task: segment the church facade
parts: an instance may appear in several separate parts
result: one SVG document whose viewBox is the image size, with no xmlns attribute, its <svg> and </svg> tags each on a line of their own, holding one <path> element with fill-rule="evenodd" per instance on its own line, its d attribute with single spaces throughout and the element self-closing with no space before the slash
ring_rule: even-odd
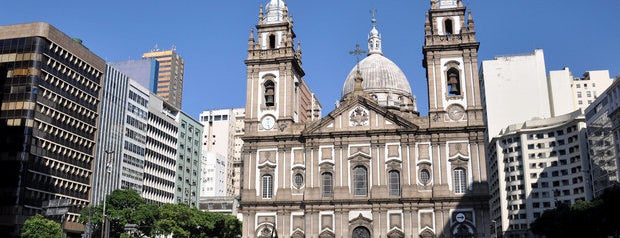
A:
<svg viewBox="0 0 620 238">
<path fill-rule="evenodd" d="M 300 46 L 294 42 L 295 35 L 286 4 L 281 0 L 272 0 L 265 8 L 261 7 L 256 32 L 252 31 L 248 43 L 246 116 L 243 155 L 243 176 L 240 209 L 245 237 L 490 237 L 489 196 L 486 174 L 484 139 L 485 125 L 483 121 L 478 74 L 477 52 L 479 45 L 475 38 L 473 19 L 460 0 L 432 0 L 425 22 L 424 66 L 427 73 L 428 86 L 429 116 L 419 116 L 415 97 L 404 74 L 396 64 L 383 55 L 381 38 L 374 19 L 368 39 L 368 55 L 353 68 L 344 83 L 340 105 L 322 118 L 321 105 L 305 82 Z"/>
</svg>

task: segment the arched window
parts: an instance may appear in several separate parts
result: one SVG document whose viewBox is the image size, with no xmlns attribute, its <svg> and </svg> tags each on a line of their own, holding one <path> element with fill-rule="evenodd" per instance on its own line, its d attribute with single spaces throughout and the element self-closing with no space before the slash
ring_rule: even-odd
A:
<svg viewBox="0 0 620 238">
<path fill-rule="evenodd" d="M 400 175 L 399 171 L 395 170 L 391 170 L 389 173 L 389 194 L 395 196 L 401 195 L 400 194 Z"/>
<path fill-rule="evenodd" d="M 263 175 L 262 178 L 262 197 L 268 199 L 272 198 L 273 196 L 273 177 L 270 175 Z"/>
<path fill-rule="evenodd" d="M 270 35 L 269 36 L 269 49 L 274 49 L 276 45 L 276 36 L 272 34 Z"/>
<path fill-rule="evenodd" d="M 466 192 L 467 185 L 466 174 L 466 170 L 463 168 L 457 168 L 453 170 L 454 188 L 455 193 L 461 194 Z"/>
<path fill-rule="evenodd" d="M 353 230 L 352 235 L 353 238 L 370 238 L 370 233 L 368 229 L 362 226 L 358 226 Z"/>
<path fill-rule="evenodd" d="M 322 196 L 325 197 L 333 197 L 333 177 L 331 173 L 327 172 L 322 174 Z"/>
<path fill-rule="evenodd" d="M 265 102 L 265 106 L 270 107 L 270 106 L 274 106 L 275 86 L 274 82 L 270 80 L 267 80 L 264 84 L 264 92 Z"/>
<path fill-rule="evenodd" d="M 451 19 L 446 19 L 444 22 L 444 24 L 445 34 L 448 35 L 453 34 L 453 23 Z"/>
<path fill-rule="evenodd" d="M 461 95 L 460 79 L 459 70 L 455 68 L 450 68 L 447 72 L 448 95 L 452 96 L 456 96 Z"/>
<path fill-rule="evenodd" d="M 354 179 L 353 177 L 354 187 L 354 195 L 357 196 L 367 196 L 368 192 L 368 186 L 367 188 L 368 183 L 367 174 L 367 169 L 363 166 L 357 166 L 353 169 L 353 173 Z"/>
</svg>

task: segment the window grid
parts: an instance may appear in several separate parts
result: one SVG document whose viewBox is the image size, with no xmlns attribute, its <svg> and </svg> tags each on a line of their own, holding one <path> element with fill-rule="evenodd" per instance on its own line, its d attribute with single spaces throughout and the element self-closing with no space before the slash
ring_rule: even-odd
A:
<svg viewBox="0 0 620 238">
<path fill-rule="evenodd" d="M 400 174 L 398 171 L 394 170 L 393 170 L 389 172 L 390 181 L 389 179 L 389 191 L 390 195 L 394 195 L 396 196 L 400 195 Z"/>
<path fill-rule="evenodd" d="M 466 189 L 466 174 L 465 169 L 461 168 L 456 168 L 458 169 L 454 169 L 453 173 L 454 181 L 455 193 L 465 193 Z"/>
<path fill-rule="evenodd" d="M 368 191 L 367 188 L 367 171 L 365 167 L 361 166 L 358 166 L 354 168 L 354 195 L 357 196 L 367 196 Z"/>
<path fill-rule="evenodd" d="M 273 197 L 273 179 L 271 175 L 264 175 L 262 178 L 262 197 L 266 199 L 269 199 Z"/>
<path fill-rule="evenodd" d="M 331 173 L 327 172 L 322 174 L 322 187 L 323 197 L 333 197 L 333 178 Z"/>
</svg>

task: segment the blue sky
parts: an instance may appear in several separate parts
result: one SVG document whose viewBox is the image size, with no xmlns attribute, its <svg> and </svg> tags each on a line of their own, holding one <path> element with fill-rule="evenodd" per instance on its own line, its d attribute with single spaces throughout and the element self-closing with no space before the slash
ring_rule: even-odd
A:
<svg viewBox="0 0 620 238">
<path fill-rule="evenodd" d="M 243 62 L 247 55 L 247 42 L 250 29 L 257 23 L 259 4 L 266 4 L 269 0 L 177 1 L 150 0 L 146 1 L 80 1 L 74 0 L 54 1 L 21 0 L 3 2 L 0 25 L 40 21 L 48 22 L 72 37 L 81 38 L 86 46 L 108 62 L 139 58 L 157 44 L 160 49 L 168 49 L 174 45 L 185 61 L 185 73 L 183 110 L 196 117 L 202 110 L 239 107 L 244 107 L 245 99 L 246 68 Z M 301 41 L 305 79 L 323 105 L 324 115 L 333 109 L 335 101 L 340 99 L 343 82 L 356 60 L 347 53 L 358 43 L 365 47 L 366 38 L 371 27 L 369 9 L 377 9 L 378 28 L 383 37 L 383 54 L 399 65 L 408 78 L 422 115 L 427 115 L 427 97 L 425 71 L 421 63 L 425 13 L 430 6 L 429 0 L 314 0 L 288 0 L 289 11 L 294 17 L 297 40 Z M 577 77 L 587 70 L 608 69 L 612 77 L 620 74 L 620 34 L 617 14 L 620 10 L 620 0 L 567 0 L 464 0 L 465 4 L 472 12 L 476 26 L 477 38 L 480 42 L 479 61 L 491 59 L 495 56 L 528 53 L 539 48 L 545 50 L 546 70 L 558 70 L 568 66 Z"/>
</svg>

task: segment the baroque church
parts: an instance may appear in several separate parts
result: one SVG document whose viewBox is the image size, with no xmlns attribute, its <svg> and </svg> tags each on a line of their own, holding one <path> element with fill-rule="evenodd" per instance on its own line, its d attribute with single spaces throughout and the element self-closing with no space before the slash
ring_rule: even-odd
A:
<svg viewBox="0 0 620 238">
<path fill-rule="evenodd" d="M 240 211 L 243 222 L 243 237 L 490 237 L 489 198 L 485 158 L 484 127 L 478 71 L 478 43 L 475 38 L 474 20 L 460 0 L 432 0 L 425 21 L 425 42 L 422 49 L 428 84 L 429 116 L 420 116 L 408 80 L 399 67 L 382 53 L 382 40 L 373 18 L 366 57 L 353 66 L 345 80 L 339 105 L 325 116 L 321 118 L 321 105 L 306 83 L 302 66 L 302 56 L 287 6 L 283 0 L 271 0 L 259 13 L 259 21 L 248 40 L 246 109 L 243 159 L 243 176 Z"/>
</svg>

